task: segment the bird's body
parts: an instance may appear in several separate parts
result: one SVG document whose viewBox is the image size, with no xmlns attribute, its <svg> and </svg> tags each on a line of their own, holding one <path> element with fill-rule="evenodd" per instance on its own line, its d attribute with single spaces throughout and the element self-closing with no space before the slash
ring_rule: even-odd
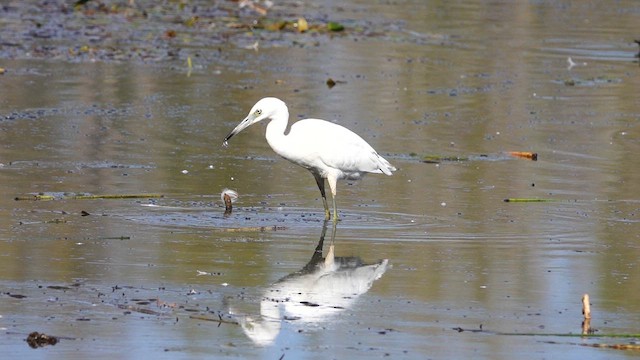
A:
<svg viewBox="0 0 640 360">
<path fill-rule="evenodd" d="M 266 138 L 273 150 L 281 156 L 305 168 L 314 173 L 318 173 L 323 179 L 333 175 L 338 179 L 359 179 L 365 172 L 378 173 L 386 172 L 391 176 L 391 171 L 387 170 L 389 166 L 375 151 L 375 150 L 358 135 L 339 125 L 321 119 L 305 119 L 292 124 L 289 134 L 285 135 L 280 122 L 273 120 L 267 127 Z"/>
<path fill-rule="evenodd" d="M 306 119 L 298 121 L 292 125 L 288 133 L 286 133 L 289 115 L 286 104 L 277 98 L 265 98 L 256 103 L 246 118 L 225 137 L 224 144 L 233 136 L 249 126 L 264 119 L 270 120 L 266 130 L 266 140 L 275 152 L 284 158 L 307 169 L 313 174 L 322 195 L 326 218 L 330 218 L 324 187 L 324 178 L 328 182 L 333 196 L 334 220 L 337 220 L 336 191 L 336 184 L 338 179 L 359 179 L 366 173 L 383 173 L 390 176 L 397 169 L 382 157 L 364 140 L 360 136 L 343 126 L 319 119 Z"/>
</svg>

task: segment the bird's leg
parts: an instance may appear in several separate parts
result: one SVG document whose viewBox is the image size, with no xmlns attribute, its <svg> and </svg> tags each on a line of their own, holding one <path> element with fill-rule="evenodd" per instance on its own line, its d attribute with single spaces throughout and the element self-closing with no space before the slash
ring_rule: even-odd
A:
<svg viewBox="0 0 640 360">
<path fill-rule="evenodd" d="M 322 198 L 325 212 L 325 220 L 329 220 L 330 218 L 330 213 L 327 202 L 325 190 L 325 184 L 324 180 L 320 175 L 314 174 L 313 174 L 316 181 L 318 187 L 321 193 Z"/>
<path fill-rule="evenodd" d="M 334 223 L 338 221 L 338 214 L 336 201 L 337 185 L 337 178 L 334 176 L 330 175 L 327 177 L 327 181 L 329 185 L 332 195 L 333 208 L 334 214 L 333 219 Z"/>
<path fill-rule="evenodd" d="M 337 223 L 335 222 L 333 222 L 331 237 L 331 245 L 333 245 L 335 240 L 337 225 Z M 326 227 L 326 223 L 325 221 L 325 225 Z"/>
</svg>

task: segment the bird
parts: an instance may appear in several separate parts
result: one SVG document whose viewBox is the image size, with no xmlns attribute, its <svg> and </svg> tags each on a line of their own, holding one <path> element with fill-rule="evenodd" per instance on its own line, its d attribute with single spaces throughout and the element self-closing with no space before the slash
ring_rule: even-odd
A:
<svg viewBox="0 0 640 360">
<path fill-rule="evenodd" d="M 313 174 L 322 197 L 326 221 L 331 218 L 325 191 L 325 179 L 328 184 L 332 195 L 333 215 L 333 222 L 338 221 L 338 216 L 336 200 L 337 186 L 337 180 L 342 179 L 356 180 L 361 178 L 367 173 L 377 173 L 391 176 L 396 169 L 392 164 L 380 155 L 362 138 L 352 131 L 338 124 L 324 120 L 311 118 L 297 121 L 292 124 L 288 133 L 286 131 L 289 119 L 289 113 L 287 105 L 280 99 L 273 97 L 265 97 L 257 102 L 251 109 L 248 115 L 224 138 L 223 146 L 228 146 L 228 142 L 232 137 L 248 127 L 263 120 L 269 120 L 265 134 L 266 140 L 275 153 L 295 164 L 299 165 Z"/>
</svg>

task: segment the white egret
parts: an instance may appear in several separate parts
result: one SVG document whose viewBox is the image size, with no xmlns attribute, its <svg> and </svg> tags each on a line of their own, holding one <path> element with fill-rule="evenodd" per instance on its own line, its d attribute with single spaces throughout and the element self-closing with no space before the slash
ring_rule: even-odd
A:
<svg viewBox="0 0 640 360">
<path fill-rule="evenodd" d="M 239 123 L 224 139 L 223 145 L 227 147 L 227 141 L 236 134 L 253 124 L 266 119 L 270 121 L 266 128 L 265 136 L 268 143 L 275 152 L 284 158 L 307 169 L 313 174 L 322 197 L 326 220 L 331 217 L 325 193 L 325 178 L 328 183 L 332 194 L 333 206 L 333 221 L 338 219 L 336 200 L 336 188 L 338 179 L 359 179 L 366 173 L 382 173 L 390 176 L 397 169 L 380 155 L 364 140 L 359 135 L 344 127 L 321 119 L 306 119 L 295 122 L 286 134 L 289 115 L 288 109 L 285 103 L 277 98 L 269 97 L 262 99 L 255 104 L 246 118 Z"/>
</svg>

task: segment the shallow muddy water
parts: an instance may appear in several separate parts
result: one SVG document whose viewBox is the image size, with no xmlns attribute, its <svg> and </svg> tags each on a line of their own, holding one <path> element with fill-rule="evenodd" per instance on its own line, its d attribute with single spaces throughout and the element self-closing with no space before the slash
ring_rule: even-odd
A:
<svg viewBox="0 0 640 360">
<path fill-rule="evenodd" d="M 591 345 L 638 345 L 639 337 L 566 337 L 582 331 L 581 297 L 590 294 L 594 334 L 637 334 L 640 321 L 640 145 L 640 68 L 636 57 L 640 6 L 632 0 L 604 6 L 597 2 L 421 1 L 377 2 L 359 1 L 351 3 L 278 3 L 266 15 L 293 21 L 303 15 L 312 25 L 336 20 L 347 27 L 342 33 L 251 30 L 224 23 L 191 28 L 187 39 L 180 24 L 171 23 L 178 35 L 171 39 L 132 35 L 124 44 L 107 35 L 91 42 L 91 54 L 79 55 L 83 46 L 53 24 L 27 25 L 18 4 L 4 8 L 0 93 L 0 347 L 15 358 L 344 358 L 632 358 L 639 352 Z M 277 96 L 287 102 L 292 119 L 315 117 L 333 120 L 357 132 L 399 169 L 392 177 L 372 174 L 357 182 L 338 183 L 338 206 L 341 220 L 335 228 L 323 222 L 322 203 L 311 174 L 274 154 L 264 139 L 264 123 L 249 128 L 222 147 L 223 138 L 263 96 Z M 102 24 L 166 33 L 166 23 L 145 27 L 140 19 L 124 21 L 120 12 L 98 15 L 54 11 L 52 17 L 63 16 L 74 26 Z M 177 18 L 223 16 L 199 3 L 185 9 L 170 1 Z M 104 56 L 99 41 L 109 41 L 109 48 L 134 46 L 148 57 Z M 59 343 L 31 350 L 25 339 L 34 331 L 57 337 Z M 228 187 L 240 193 L 231 215 L 225 216 L 219 193 Z M 151 194 L 134 198 L 78 199 L 78 194 L 119 195 Z M 511 151 L 536 152 L 537 161 L 510 156 Z M 260 16 L 244 9 L 238 22 L 257 20 Z M 53 200 L 14 200 L 37 194 L 52 196 Z M 538 202 L 508 202 L 504 199 L 543 199 Z M 446 159 L 438 163 L 421 161 L 427 156 Z M 175 57 L 157 55 L 178 47 Z"/>
</svg>

